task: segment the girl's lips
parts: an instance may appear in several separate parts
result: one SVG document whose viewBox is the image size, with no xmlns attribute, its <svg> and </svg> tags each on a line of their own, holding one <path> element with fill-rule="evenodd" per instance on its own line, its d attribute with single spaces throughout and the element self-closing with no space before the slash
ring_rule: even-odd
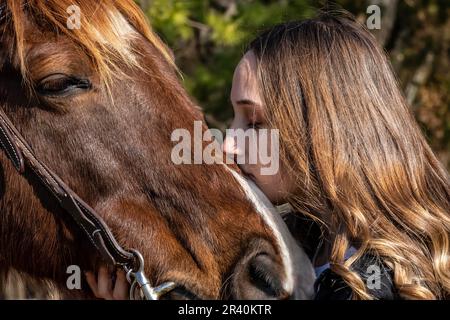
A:
<svg viewBox="0 0 450 320">
<path fill-rule="evenodd" d="M 255 181 L 255 176 L 252 174 L 248 172 L 245 172 L 247 171 L 241 169 L 245 177 L 253 181 Z"/>
<path fill-rule="evenodd" d="M 256 178 L 253 174 L 246 170 L 245 166 L 241 165 L 238 164 L 240 170 L 242 174 L 243 175 L 247 178 L 252 180 L 252 181 L 256 182 Z"/>
</svg>

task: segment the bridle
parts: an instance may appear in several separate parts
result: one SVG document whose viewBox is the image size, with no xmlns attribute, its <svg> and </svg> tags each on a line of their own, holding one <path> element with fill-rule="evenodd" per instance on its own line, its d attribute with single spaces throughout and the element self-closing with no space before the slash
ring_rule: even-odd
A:
<svg viewBox="0 0 450 320">
<path fill-rule="evenodd" d="M 151 286 L 150 282 L 144 272 L 144 260 L 140 252 L 133 249 L 127 250 L 121 247 L 106 224 L 97 213 L 63 182 L 61 178 L 50 169 L 35 156 L 31 148 L 23 137 L 2 109 L 0 109 L 0 143 L 1 147 L 17 171 L 22 175 L 28 172 L 38 178 L 37 180 L 42 187 L 47 190 L 52 197 L 78 226 L 90 242 L 98 251 L 106 262 L 118 267 L 122 267 L 126 271 L 127 279 L 131 285 L 130 292 L 130 299 L 138 299 L 157 300 L 177 286 L 174 282 L 165 282 L 155 287 Z"/>
</svg>

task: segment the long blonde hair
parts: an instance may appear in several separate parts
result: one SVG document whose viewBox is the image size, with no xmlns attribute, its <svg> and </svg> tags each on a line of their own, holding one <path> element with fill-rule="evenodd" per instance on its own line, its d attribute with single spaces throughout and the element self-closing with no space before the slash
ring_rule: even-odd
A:
<svg viewBox="0 0 450 320">
<path fill-rule="evenodd" d="M 393 270 L 393 283 L 402 298 L 417 299 L 441 299 L 450 297 L 450 181 L 448 173 L 432 152 L 402 94 L 387 57 L 374 38 L 364 27 L 346 15 L 322 14 L 315 18 L 299 22 L 291 22 L 276 26 L 261 35 L 248 46 L 256 55 L 258 62 L 258 75 L 268 120 L 271 126 L 279 129 L 281 158 L 288 171 L 297 178 L 297 192 L 289 199 L 298 212 L 322 221 L 332 240 L 330 260 L 332 270 L 341 276 L 352 289 L 356 299 L 373 299 L 359 274 L 352 269 L 352 264 L 368 251 Z M 350 259 L 344 262 L 344 254 L 351 244 L 359 249 Z"/>
</svg>

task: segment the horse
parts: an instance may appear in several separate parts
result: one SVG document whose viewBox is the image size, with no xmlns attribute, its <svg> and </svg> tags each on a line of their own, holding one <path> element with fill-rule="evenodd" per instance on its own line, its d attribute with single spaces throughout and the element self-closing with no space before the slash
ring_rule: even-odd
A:
<svg viewBox="0 0 450 320">
<path fill-rule="evenodd" d="M 0 106 L 40 160 L 47 165 L 101 216 L 122 247 L 138 249 L 143 255 L 146 273 L 152 285 L 168 281 L 176 282 L 177 288 L 163 297 L 169 299 L 227 299 L 307 299 L 312 296 L 314 276 L 311 264 L 303 250 L 296 244 L 282 220 L 265 197 L 252 182 L 242 178 L 236 165 L 175 165 L 170 157 L 173 144 L 169 138 L 174 129 L 184 128 L 191 131 L 193 121 L 203 121 L 203 130 L 207 129 L 202 112 L 194 103 L 183 87 L 171 51 L 151 28 L 139 7 L 131 0 L 0 0 Z M 84 281 L 80 290 L 70 290 L 66 285 L 68 267 L 74 265 L 83 270 L 95 270 L 103 261 L 50 195 L 26 169 L 23 175 L 18 174 L 4 152 L 0 152 L 0 274 L 5 275 L 11 268 L 35 279 L 52 282 L 64 298 L 94 298 Z M 68 27 L 71 16 L 76 11 L 80 17 L 79 27 Z"/>
</svg>

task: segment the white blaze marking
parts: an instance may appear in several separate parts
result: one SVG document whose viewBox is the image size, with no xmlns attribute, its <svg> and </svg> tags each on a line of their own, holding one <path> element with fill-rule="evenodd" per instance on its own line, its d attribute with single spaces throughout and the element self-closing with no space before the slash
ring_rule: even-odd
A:
<svg viewBox="0 0 450 320">
<path fill-rule="evenodd" d="M 271 203 L 267 198 L 252 181 L 244 179 L 242 176 L 227 166 L 225 166 L 233 175 L 242 187 L 247 197 L 253 204 L 255 208 L 261 215 L 264 221 L 272 230 L 280 248 L 280 252 L 283 264 L 285 268 L 286 276 L 286 280 L 283 284 L 283 289 L 292 294 L 294 290 L 295 278 L 292 259 L 286 243 L 286 238 L 290 238 L 294 241 L 284 222 Z"/>
</svg>

